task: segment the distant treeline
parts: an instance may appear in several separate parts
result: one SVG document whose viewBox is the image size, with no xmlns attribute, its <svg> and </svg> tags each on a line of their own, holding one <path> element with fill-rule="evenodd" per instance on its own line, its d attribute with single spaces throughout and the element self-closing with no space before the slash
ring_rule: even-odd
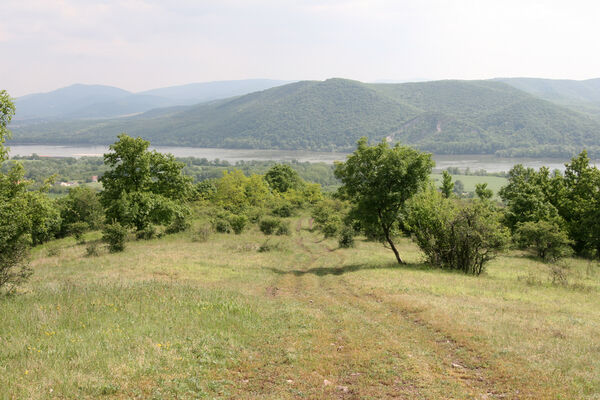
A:
<svg viewBox="0 0 600 400">
<path fill-rule="evenodd" d="M 26 169 L 25 177 L 34 182 L 34 187 L 39 187 L 49 177 L 54 176 L 57 183 L 66 182 L 89 183 L 94 176 L 101 177 L 107 169 L 102 157 L 83 157 L 79 158 L 67 157 L 41 157 L 35 154 L 31 156 L 16 156 L 11 159 L 22 162 Z M 185 157 L 176 159 L 184 164 L 183 172 L 194 179 L 194 183 L 222 177 L 224 171 L 241 170 L 245 175 L 258 174 L 265 174 L 272 166 L 282 163 L 277 161 L 238 161 L 234 163 L 219 159 L 211 160 L 205 158 Z M 334 167 L 330 164 L 292 161 L 283 164 L 290 165 L 302 179 L 308 182 L 320 184 L 326 192 L 333 190 L 340 184 L 333 174 Z M 56 184 L 50 189 L 50 193 L 66 193 L 69 189 Z M 6 162 L 0 166 L 0 171 L 6 173 L 10 168 L 10 162 Z"/>
</svg>

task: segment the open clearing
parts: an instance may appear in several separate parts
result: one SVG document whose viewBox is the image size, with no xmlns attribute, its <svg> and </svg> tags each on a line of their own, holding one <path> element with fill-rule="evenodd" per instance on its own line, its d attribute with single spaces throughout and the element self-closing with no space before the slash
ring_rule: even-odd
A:
<svg viewBox="0 0 600 400">
<path fill-rule="evenodd" d="M 399 247 L 409 265 L 397 267 L 392 253 L 379 244 L 358 240 L 356 249 L 338 249 L 335 240 L 325 240 L 308 230 L 308 218 L 295 219 L 293 235 L 268 239 L 278 249 L 261 253 L 256 250 L 267 238 L 255 229 L 240 235 L 215 234 L 206 242 L 193 242 L 189 232 L 149 241 L 130 242 L 124 253 L 85 258 L 85 246 L 66 238 L 35 249 L 32 264 L 35 274 L 16 296 L 0 299 L 0 399 L 102 398 L 369 399 L 377 398 L 420 399 L 600 399 L 600 265 L 586 260 L 568 259 L 565 282 L 552 284 L 565 277 L 523 253 L 513 252 L 492 262 L 483 276 L 474 277 L 432 269 L 422 264 L 417 248 L 404 238 Z M 47 256 L 50 247 L 61 247 L 59 255 Z"/>
</svg>

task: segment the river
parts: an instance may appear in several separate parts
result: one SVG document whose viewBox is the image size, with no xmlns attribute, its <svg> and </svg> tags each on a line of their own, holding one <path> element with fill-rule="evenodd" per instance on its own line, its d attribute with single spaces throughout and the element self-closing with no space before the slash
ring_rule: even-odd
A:
<svg viewBox="0 0 600 400">
<path fill-rule="evenodd" d="M 152 148 L 164 153 L 171 153 L 177 157 L 190 157 L 205 158 L 210 160 L 219 159 L 231 162 L 256 160 L 261 161 L 270 160 L 332 163 L 336 161 L 343 161 L 346 157 L 347 153 L 278 150 L 230 149 L 184 147 L 157 146 Z M 488 172 L 499 172 L 508 171 L 513 165 L 520 163 L 526 166 L 536 168 L 547 166 L 553 169 L 564 170 L 564 164 L 569 160 L 550 158 L 542 159 L 520 158 L 499 158 L 492 155 L 433 155 L 436 163 L 436 169 L 445 169 L 449 167 L 469 168 L 473 171 L 482 169 Z M 63 146 L 41 145 L 15 145 L 10 147 L 10 156 L 28 156 L 35 154 L 40 156 L 61 157 L 100 156 L 109 150 L 107 146 Z"/>
</svg>

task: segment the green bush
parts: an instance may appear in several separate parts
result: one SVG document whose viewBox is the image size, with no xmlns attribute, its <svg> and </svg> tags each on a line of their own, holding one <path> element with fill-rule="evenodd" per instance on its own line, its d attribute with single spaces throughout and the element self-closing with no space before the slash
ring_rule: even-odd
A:
<svg viewBox="0 0 600 400">
<path fill-rule="evenodd" d="M 137 231 L 136 234 L 136 238 L 139 240 L 149 240 L 155 238 L 157 235 L 157 230 L 155 226 L 150 224 L 148 225 L 142 229 Z"/>
<path fill-rule="evenodd" d="M 265 217 L 260 221 L 259 226 L 260 230 L 266 235 L 270 235 L 276 232 L 276 231 L 279 227 L 281 224 L 281 219 L 272 217 Z"/>
<path fill-rule="evenodd" d="M 321 230 L 326 238 L 335 237 L 340 231 L 342 223 L 341 219 L 337 216 L 334 215 L 324 222 L 321 226 Z"/>
<path fill-rule="evenodd" d="M 103 235 L 102 240 L 108 244 L 108 248 L 111 253 L 120 252 L 125 249 L 125 244 L 128 232 L 126 228 L 117 222 L 112 222 L 114 223 L 106 225 L 103 231 Z"/>
<path fill-rule="evenodd" d="M 276 216 L 284 218 L 292 216 L 294 212 L 294 208 L 292 204 L 289 202 L 283 202 L 277 206 L 272 210 L 272 214 Z"/>
<path fill-rule="evenodd" d="M 191 225 L 190 219 L 188 217 L 187 213 L 177 213 L 173 219 L 170 225 L 166 228 L 165 233 L 170 234 L 187 231 Z"/>
<path fill-rule="evenodd" d="M 351 248 L 355 246 L 355 241 L 354 239 L 355 233 L 353 228 L 349 226 L 345 226 L 341 231 L 338 239 L 338 243 L 340 248 Z"/>
<path fill-rule="evenodd" d="M 242 214 L 238 215 L 232 215 L 229 219 L 229 223 L 235 234 L 241 234 L 246 226 L 248 222 L 248 218 L 245 215 Z"/>
<path fill-rule="evenodd" d="M 69 225 L 67 229 L 70 234 L 72 234 L 78 243 L 85 243 L 85 240 L 83 238 L 84 233 L 89 229 L 89 225 L 85 222 L 74 222 Z"/>
<path fill-rule="evenodd" d="M 211 224 L 206 223 L 195 230 L 192 236 L 192 241 L 197 242 L 204 242 L 208 241 L 209 238 L 213 231 L 213 228 Z"/>
<path fill-rule="evenodd" d="M 469 274 L 478 275 L 483 271 L 486 263 L 492 259 L 506 246 L 509 236 L 508 231 L 500 222 L 500 214 L 487 202 L 477 200 L 463 202 L 445 198 L 438 192 L 431 190 L 418 196 L 410 203 L 405 222 L 413 238 L 424 253 L 431 264 L 442 268 L 459 270 Z"/>
<path fill-rule="evenodd" d="M 537 255 L 545 261 L 555 261 L 561 258 L 571 255 L 573 251 L 571 247 L 573 243 L 568 237 L 567 233 L 561 229 L 557 223 L 546 221 L 539 221 L 537 222 L 527 222 L 519 224 L 515 233 L 515 241 L 522 247 L 530 247 L 534 249 Z"/>
<path fill-rule="evenodd" d="M 276 230 L 275 234 L 280 236 L 285 235 L 289 235 L 291 234 L 290 223 L 289 221 L 280 220 L 279 225 Z"/>
</svg>

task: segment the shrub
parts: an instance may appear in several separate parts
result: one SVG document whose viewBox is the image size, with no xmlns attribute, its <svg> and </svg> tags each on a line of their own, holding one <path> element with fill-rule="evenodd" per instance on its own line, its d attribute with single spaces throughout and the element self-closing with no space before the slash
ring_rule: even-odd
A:
<svg viewBox="0 0 600 400">
<path fill-rule="evenodd" d="M 197 242 L 204 242 L 208 241 L 209 238 L 213 231 L 213 229 L 211 225 L 207 223 L 198 228 L 194 233 L 192 237 L 192 241 Z"/>
<path fill-rule="evenodd" d="M 574 252 L 570 246 L 574 243 L 568 237 L 567 233 L 561 229 L 557 223 L 546 221 L 539 221 L 537 222 L 526 222 L 518 225 L 515 235 L 515 240 L 521 247 L 530 247 L 534 249 L 537 255 L 545 261 L 554 261 L 570 255 Z"/>
<path fill-rule="evenodd" d="M 128 232 L 127 229 L 117 222 L 112 222 L 114 223 L 106 225 L 103 231 L 103 235 L 102 240 L 108 244 L 108 248 L 111 253 L 120 252 L 125 249 L 125 244 Z"/>
<path fill-rule="evenodd" d="M 246 226 L 248 222 L 248 218 L 244 215 L 240 215 L 232 215 L 229 219 L 229 223 L 235 234 L 241 234 Z"/>
<path fill-rule="evenodd" d="M 441 268 L 460 270 L 467 274 L 479 275 L 484 269 L 486 263 L 495 257 L 505 246 L 509 238 L 507 229 L 501 225 L 499 213 L 487 202 L 476 200 L 466 203 L 444 198 L 437 192 L 430 190 L 414 199 L 410 204 L 405 223 L 412 234 L 413 238 L 424 253 L 430 263 Z"/>
<path fill-rule="evenodd" d="M 168 234 L 183 232 L 189 229 L 191 225 L 187 213 L 177 213 L 173 219 L 170 225 L 166 228 L 165 232 Z"/>
<path fill-rule="evenodd" d="M 278 218 L 268 217 L 264 217 L 260 222 L 259 227 L 261 231 L 262 232 L 266 235 L 270 235 L 274 233 L 280 225 L 282 221 Z"/>
<path fill-rule="evenodd" d="M 85 243 L 85 240 L 83 238 L 84 233 L 89 229 L 89 225 L 85 222 L 77 222 L 70 224 L 68 227 L 68 232 L 74 236 L 74 237 L 78 243 Z"/>
<path fill-rule="evenodd" d="M 232 229 L 230 224 L 228 220 L 220 218 L 219 218 L 214 221 L 214 228 L 216 232 L 223 233 L 230 233 Z"/>
<path fill-rule="evenodd" d="M 321 225 L 321 230 L 326 238 L 335 237 L 340 231 L 342 223 L 341 219 L 337 216 L 332 216 Z"/>
<path fill-rule="evenodd" d="M 157 231 L 155 226 L 153 225 L 148 225 L 142 229 L 137 231 L 136 234 L 136 238 L 139 240 L 148 240 L 152 239 L 157 236 Z"/>
<path fill-rule="evenodd" d="M 280 236 L 285 235 L 291 235 L 290 222 L 288 221 L 279 220 L 279 225 L 277 228 L 275 232 L 275 234 Z"/>
<path fill-rule="evenodd" d="M 3 289 L 7 293 L 13 292 L 16 287 L 28 279 L 31 275 L 32 271 L 26 262 L 28 255 L 28 248 L 29 244 L 23 240 L 18 240 L 2 247 L 3 250 L 9 250 L 9 246 L 11 251 L 6 251 L 0 252 L 0 289 Z"/>
<path fill-rule="evenodd" d="M 289 217 L 293 216 L 294 208 L 291 203 L 287 202 L 284 202 L 274 208 L 272 212 L 273 215 L 285 218 L 285 217 Z"/>
<path fill-rule="evenodd" d="M 341 231 L 338 239 L 338 243 L 340 248 L 351 248 L 355 246 L 355 241 L 354 239 L 355 233 L 353 228 L 349 226 L 345 226 Z"/>
<path fill-rule="evenodd" d="M 95 242 L 90 242 L 86 247 L 86 256 L 89 257 L 94 257 L 99 256 L 99 248 L 98 243 L 94 241 Z"/>
</svg>

